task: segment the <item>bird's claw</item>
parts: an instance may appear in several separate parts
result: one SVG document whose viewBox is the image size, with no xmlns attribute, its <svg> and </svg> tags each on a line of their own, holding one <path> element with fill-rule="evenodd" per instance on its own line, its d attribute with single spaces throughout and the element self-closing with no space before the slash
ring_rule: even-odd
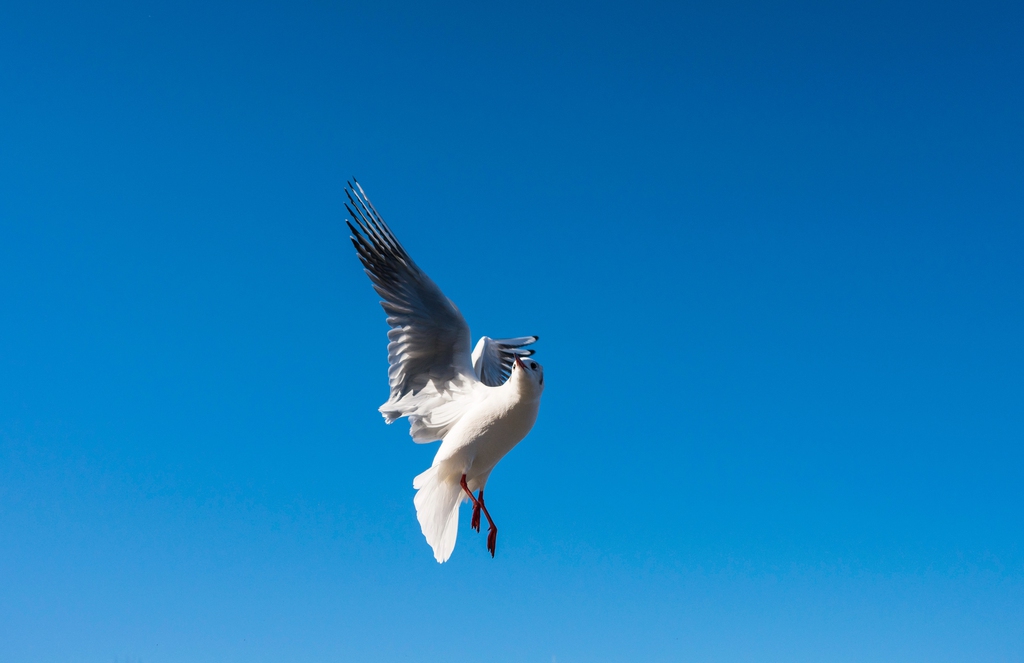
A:
<svg viewBox="0 0 1024 663">
<path fill-rule="evenodd" d="M 488 531 L 487 548 L 493 558 L 495 555 L 496 548 L 497 528 L 493 526 L 491 526 Z"/>
<path fill-rule="evenodd" d="M 480 506 L 478 502 L 475 502 L 473 505 L 471 523 L 471 528 L 479 533 L 480 530 Z"/>
</svg>

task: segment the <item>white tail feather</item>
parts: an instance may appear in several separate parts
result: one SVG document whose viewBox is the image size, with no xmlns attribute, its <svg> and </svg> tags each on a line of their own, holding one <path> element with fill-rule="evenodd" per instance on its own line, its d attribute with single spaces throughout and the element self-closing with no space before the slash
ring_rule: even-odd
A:
<svg viewBox="0 0 1024 663">
<path fill-rule="evenodd" d="M 413 479 L 413 486 L 417 491 L 414 502 L 422 532 L 433 550 L 435 558 L 439 563 L 445 562 L 451 555 L 456 542 L 458 527 L 459 506 L 463 498 L 463 491 L 456 478 L 442 474 L 440 466 L 433 466 Z"/>
</svg>

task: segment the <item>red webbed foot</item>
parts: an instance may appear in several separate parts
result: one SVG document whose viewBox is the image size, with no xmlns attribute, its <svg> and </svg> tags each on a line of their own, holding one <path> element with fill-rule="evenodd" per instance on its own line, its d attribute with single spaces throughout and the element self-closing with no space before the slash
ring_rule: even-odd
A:
<svg viewBox="0 0 1024 663">
<path fill-rule="evenodd" d="M 480 519 L 481 511 L 479 501 L 474 502 L 472 510 L 471 527 L 474 530 L 478 532 L 480 531 Z"/>
<path fill-rule="evenodd" d="M 497 528 L 492 524 L 488 531 L 487 548 L 493 558 L 495 555 L 496 550 Z"/>
</svg>

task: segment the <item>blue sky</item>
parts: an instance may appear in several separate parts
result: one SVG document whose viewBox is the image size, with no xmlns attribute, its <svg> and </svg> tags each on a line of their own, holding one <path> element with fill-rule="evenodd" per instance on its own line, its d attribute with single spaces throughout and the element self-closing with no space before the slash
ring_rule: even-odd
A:
<svg viewBox="0 0 1024 663">
<path fill-rule="evenodd" d="M 144 3 L 35 3 L 0 7 L 0 581 L 0 658 L 9 661 L 847 661 L 1024 660 L 1024 66 L 1024 11 L 1015 3 L 418 4 Z M 464 515 L 453 560 L 437 566 L 414 521 L 411 478 L 428 466 L 435 447 L 412 444 L 404 422 L 386 427 L 375 409 L 387 398 L 385 318 L 346 238 L 343 182 L 355 175 L 413 256 L 462 310 L 476 335 L 537 335 L 547 386 L 536 429 L 492 474 L 487 501 L 502 531 L 494 561 Z"/>
</svg>

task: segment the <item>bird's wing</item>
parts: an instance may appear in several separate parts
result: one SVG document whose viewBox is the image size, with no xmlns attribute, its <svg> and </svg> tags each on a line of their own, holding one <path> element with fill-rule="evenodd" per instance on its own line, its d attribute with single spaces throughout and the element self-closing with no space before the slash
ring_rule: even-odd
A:
<svg viewBox="0 0 1024 663">
<path fill-rule="evenodd" d="M 538 340 L 538 336 L 531 336 L 506 339 L 492 339 L 484 335 L 478 342 L 472 354 L 472 363 L 476 375 L 486 386 L 495 387 L 502 385 L 510 376 L 515 356 L 526 357 L 534 354 L 534 350 L 524 348 Z"/>
<path fill-rule="evenodd" d="M 460 405 L 479 383 L 471 363 L 469 328 L 458 309 L 413 261 L 368 199 L 356 181 L 345 190 L 351 204 L 346 206 L 355 224 L 347 223 L 353 235 L 351 239 L 381 301 L 390 326 L 388 347 L 390 398 L 380 409 L 388 424 L 403 416 L 409 417 L 412 425 L 411 434 L 416 442 L 427 442 L 441 438 L 459 418 L 464 408 Z"/>
</svg>

